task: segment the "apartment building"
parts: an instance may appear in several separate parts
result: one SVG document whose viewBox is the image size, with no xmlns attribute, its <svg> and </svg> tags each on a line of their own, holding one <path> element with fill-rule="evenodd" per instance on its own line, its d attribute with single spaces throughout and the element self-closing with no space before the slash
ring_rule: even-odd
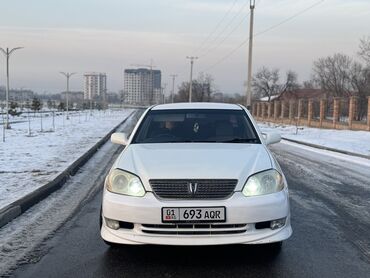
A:
<svg viewBox="0 0 370 278">
<path fill-rule="evenodd" d="M 137 69 L 126 69 L 124 72 L 124 103 L 146 105 L 160 103 L 163 101 L 163 95 L 161 85 L 161 70 L 153 70 L 142 68 Z"/>
<path fill-rule="evenodd" d="M 106 92 L 107 88 L 107 78 L 105 73 L 85 73 L 84 76 L 84 99 L 89 100 L 100 99 L 104 99 L 105 97 Z"/>
</svg>

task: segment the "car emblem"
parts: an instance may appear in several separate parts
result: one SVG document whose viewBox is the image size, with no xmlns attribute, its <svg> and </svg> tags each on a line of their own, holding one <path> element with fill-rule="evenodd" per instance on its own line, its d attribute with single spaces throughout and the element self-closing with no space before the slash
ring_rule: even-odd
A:
<svg viewBox="0 0 370 278">
<path fill-rule="evenodd" d="M 193 184 L 193 182 L 189 182 L 188 185 L 188 189 L 189 193 L 192 193 L 190 194 L 195 195 L 197 191 L 197 188 L 198 184 L 194 182 Z"/>
<path fill-rule="evenodd" d="M 194 133 L 198 133 L 200 127 L 198 123 L 195 123 L 193 127 L 193 129 Z"/>
</svg>

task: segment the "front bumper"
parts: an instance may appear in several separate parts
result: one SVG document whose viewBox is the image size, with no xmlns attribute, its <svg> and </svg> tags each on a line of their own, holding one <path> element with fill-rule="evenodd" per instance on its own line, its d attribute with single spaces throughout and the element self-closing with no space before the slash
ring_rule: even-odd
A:
<svg viewBox="0 0 370 278">
<path fill-rule="evenodd" d="M 188 201 L 182 200 L 166 201 L 157 199 L 150 191 L 142 198 L 129 197 L 111 193 L 104 189 L 102 210 L 103 222 L 101 230 L 101 235 L 104 240 L 115 243 L 128 244 L 149 244 L 172 245 L 211 245 L 234 244 L 255 244 L 270 243 L 284 240 L 290 237 L 292 233 L 292 229 L 290 223 L 290 214 L 288 194 L 286 190 L 273 194 L 247 198 L 243 196 L 241 192 L 236 192 L 229 199 L 223 200 L 196 200 Z M 207 231 L 212 231 L 208 234 L 197 234 L 197 232 L 204 230 L 194 227 L 188 232 L 193 230 L 194 234 L 176 234 L 176 231 L 184 231 L 181 227 L 168 229 L 162 225 L 161 216 L 161 207 L 214 207 L 216 206 L 225 206 L 227 218 L 224 224 L 226 229 L 207 229 Z M 287 218 L 284 227 L 274 230 L 268 228 L 256 229 L 256 223 L 274 220 L 283 218 Z M 121 228 L 117 230 L 111 229 L 106 225 L 105 218 L 132 223 L 134 224 L 132 229 Z M 244 227 L 242 228 L 229 228 L 231 227 Z"/>
</svg>

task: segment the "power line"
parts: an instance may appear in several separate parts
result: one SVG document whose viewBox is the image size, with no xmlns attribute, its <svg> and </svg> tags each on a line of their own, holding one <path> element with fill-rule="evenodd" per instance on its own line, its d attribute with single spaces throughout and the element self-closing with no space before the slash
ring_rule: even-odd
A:
<svg viewBox="0 0 370 278">
<path fill-rule="evenodd" d="M 259 32 L 255 33 L 253 37 L 255 37 L 266 33 L 297 17 L 303 14 L 319 5 L 326 0 L 320 0 L 312 5 L 287 18 L 281 21 L 276 24 L 269 27 Z M 212 69 L 230 57 L 237 51 L 242 47 L 249 42 L 249 37 L 241 43 L 235 48 L 216 62 L 209 67 L 202 71 L 204 72 L 208 71 Z"/>
<path fill-rule="evenodd" d="M 206 47 L 199 56 L 203 56 L 205 52 L 206 54 L 210 48 L 212 48 L 212 44 L 213 46 L 219 39 L 228 29 L 242 13 L 249 3 L 249 1 L 242 5 L 238 11 L 231 19 L 221 31 L 215 36 L 213 40 L 210 41 L 209 45 L 210 47 Z M 202 51 L 198 51 L 198 53 L 200 52 Z"/>
<path fill-rule="evenodd" d="M 201 44 L 194 52 L 197 53 L 204 47 L 207 42 L 216 32 L 224 21 L 234 8 L 236 4 L 239 0 L 234 0 L 232 4 L 228 10 L 224 15 L 221 20 L 217 23 L 215 28 L 213 30 L 206 38 Z"/>
<path fill-rule="evenodd" d="M 258 36 L 265 33 L 269 32 L 269 31 L 274 29 L 295 18 L 303 14 L 312 9 L 320 4 L 326 0 L 322 0 L 317 2 L 303 10 L 280 22 L 266 29 L 255 34 L 255 36 Z"/>
<path fill-rule="evenodd" d="M 203 58 L 208 55 L 213 51 L 221 46 L 226 40 L 230 38 L 233 33 L 239 28 L 250 15 L 250 13 L 248 13 L 248 16 L 242 18 L 242 20 L 226 35 L 216 46 L 209 48 L 207 52 L 200 57 Z"/>
</svg>

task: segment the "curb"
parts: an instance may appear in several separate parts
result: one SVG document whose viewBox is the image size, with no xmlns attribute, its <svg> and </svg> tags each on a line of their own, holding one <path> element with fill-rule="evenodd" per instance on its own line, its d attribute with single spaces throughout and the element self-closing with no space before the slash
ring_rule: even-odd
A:
<svg viewBox="0 0 370 278">
<path fill-rule="evenodd" d="M 282 137 L 282 139 L 287 141 L 303 145 L 324 150 L 326 150 L 343 154 L 358 157 L 368 159 L 370 160 L 370 156 L 365 155 L 351 152 L 343 150 L 333 148 L 319 145 L 314 144 L 300 141 L 286 138 L 284 137 Z"/>
<path fill-rule="evenodd" d="M 32 192 L 8 205 L 1 209 L 0 210 L 0 228 L 4 226 L 11 221 L 23 213 L 31 207 L 47 197 L 52 193 L 61 188 L 71 176 L 75 175 L 80 168 L 97 152 L 99 148 L 103 145 L 109 140 L 111 135 L 122 125 L 138 111 L 134 111 L 128 115 L 125 120 L 124 120 L 116 126 L 106 135 L 101 139 L 85 153 L 71 164 L 68 168 L 63 171 L 53 180 L 42 186 Z"/>
</svg>

